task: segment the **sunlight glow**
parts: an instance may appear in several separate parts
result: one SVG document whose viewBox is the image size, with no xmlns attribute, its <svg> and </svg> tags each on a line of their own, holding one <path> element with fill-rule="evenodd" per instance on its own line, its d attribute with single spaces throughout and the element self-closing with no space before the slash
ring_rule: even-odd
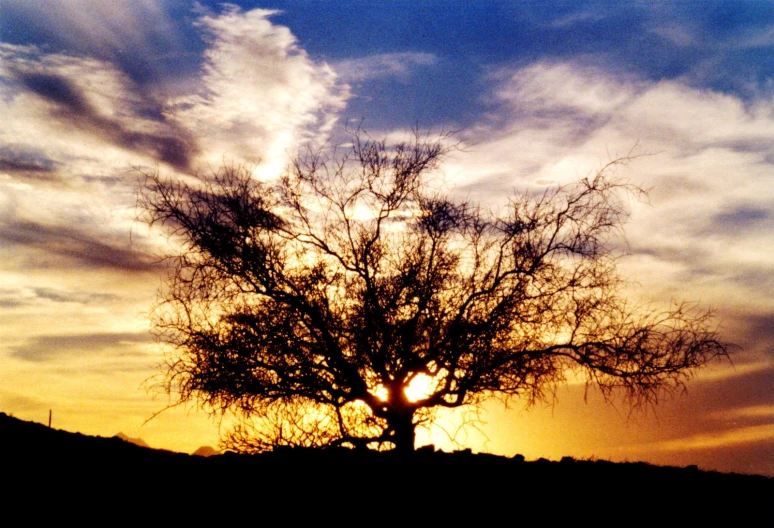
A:
<svg viewBox="0 0 774 528">
<path fill-rule="evenodd" d="M 431 396 L 435 391 L 438 385 L 438 380 L 426 374 L 421 373 L 416 375 L 404 389 L 404 393 L 410 402 L 416 402 Z M 389 390 L 384 385 L 380 384 L 370 392 L 381 401 L 386 402 L 389 400 Z"/>
<path fill-rule="evenodd" d="M 389 391 L 385 386 L 380 384 L 372 392 L 372 394 L 382 401 L 386 402 L 389 397 Z"/>
<path fill-rule="evenodd" d="M 404 390 L 405 394 L 409 401 L 414 402 L 427 398 L 434 393 L 437 381 L 432 377 L 428 375 L 420 373 L 414 377 L 407 387 Z"/>
</svg>

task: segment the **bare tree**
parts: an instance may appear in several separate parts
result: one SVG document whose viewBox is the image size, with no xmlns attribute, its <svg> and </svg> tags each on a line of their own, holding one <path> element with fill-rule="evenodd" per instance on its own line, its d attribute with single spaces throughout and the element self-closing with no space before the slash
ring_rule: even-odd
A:
<svg viewBox="0 0 774 528">
<path fill-rule="evenodd" d="M 712 314 L 681 305 L 666 311 L 641 311 L 630 306 L 620 292 L 613 242 L 627 216 L 626 199 L 644 191 L 617 179 L 613 170 L 627 159 L 615 160 L 594 175 L 567 186 L 513 196 L 505 213 L 499 215 L 428 189 L 428 178 L 448 150 L 444 143 L 415 135 L 410 141 L 391 145 L 358 133 L 345 151 L 316 151 L 299 157 L 278 181 L 258 181 L 243 167 L 225 167 L 212 176 L 167 181 L 157 173 L 146 175 L 138 200 L 147 222 L 164 226 L 177 250 L 170 258 L 173 269 L 153 321 L 158 337 L 176 350 L 163 367 L 164 390 L 218 413 L 233 412 L 246 419 L 225 442 L 228 447 L 257 451 L 280 445 L 355 445 L 413 450 L 416 425 L 433 418 L 433 409 L 475 404 L 492 397 L 543 400 L 572 371 L 580 372 L 607 397 L 621 388 L 634 405 L 654 402 L 662 392 L 681 387 L 695 369 L 729 350 L 716 334 Z"/>
</svg>

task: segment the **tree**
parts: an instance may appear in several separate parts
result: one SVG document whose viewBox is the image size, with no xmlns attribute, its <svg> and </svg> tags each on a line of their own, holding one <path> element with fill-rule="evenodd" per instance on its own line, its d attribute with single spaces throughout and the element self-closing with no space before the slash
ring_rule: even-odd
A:
<svg viewBox="0 0 774 528">
<path fill-rule="evenodd" d="M 618 179 L 614 170 L 628 158 L 613 161 L 594 175 L 569 185 L 515 195 L 501 215 L 430 189 L 430 176 L 448 151 L 445 142 L 415 135 L 410 141 L 390 145 L 356 132 L 346 150 L 312 151 L 298 157 L 277 181 L 260 181 L 245 167 L 225 167 L 210 176 L 166 180 L 156 173 L 146 175 L 138 197 L 146 222 L 163 225 L 178 250 L 170 254 L 171 274 L 154 317 L 157 338 L 175 348 L 162 369 L 163 389 L 183 402 L 197 402 L 216 414 L 231 412 L 243 418 L 224 445 L 244 450 L 261 450 L 283 445 L 351 445 L 413 450 L 416 426 L 432 420 L 434 410 L 477 404 L 491 397 L 543 400 L 572 371 L 579 371 L 608 398 L 620 388 L 634 405 L 654 403 L 662 392 L 681 387 L 695 369 L 728 351 L 713 327 L 713 315 L 685 304 L 663 311 L 632 308 L 621 292 L 613 242 L 627 216 L 626 197 L 643 191 Z"/>
</svg>

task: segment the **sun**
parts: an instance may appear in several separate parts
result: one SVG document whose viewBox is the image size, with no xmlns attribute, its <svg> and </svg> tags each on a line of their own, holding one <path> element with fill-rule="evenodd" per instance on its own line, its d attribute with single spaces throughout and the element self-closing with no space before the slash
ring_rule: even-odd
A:
<svg viewBox="0 0 774 528">
<path fill-rule="evenodd" d="M 408 400 L 412 402 L 416 402 L 429 397 L 435 392 L 437 380 L 430 376 L 422 373 L 415 376 L 411 381 L 408 386 L 405 387 L 404 392 Z"/>
<path fill-rule="evenodd" d="M 403 389 L 406 397 L 410 402 L 416 402 L 427 398 L 433 394 L 437 388 L 438 380 L 426 374 L 420 373 L 415 375 L 409 384 Z M 389 400 L 389 391 L 384 385 L 380 384 L 371 393 L 384 403 Z"/>
</svg>

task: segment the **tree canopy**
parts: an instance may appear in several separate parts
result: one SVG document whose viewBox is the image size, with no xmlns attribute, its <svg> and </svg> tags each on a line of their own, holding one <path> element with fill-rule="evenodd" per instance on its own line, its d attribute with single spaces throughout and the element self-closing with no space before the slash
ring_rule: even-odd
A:
<svg viewBox="0 0 774 528">
<path fill-rule="evenodd" d="M 661 393 L 681 386 L 699 366 L 729 350 L 716 333 L 712 313 L 681 304 L 661 311 L 634 308 L 621 293 L 614 242 L 627 216 L 627 198 L 643 191 L 618 179 L 614 169 L 625 160 L 615 160 L 596 173 L 569 185 L 516 194 L 500 213 L 454 198 L 433 185 L 432 175 L 449 149 L 444 141 L 416 135 L 406 142 L 388 143 L 356 133 L 350 147 L 314 151 L 298 156 L 280 178 L 261 181 L 246 167 L 225 167 L 210 175 L 165 180 L 158 172 L 145 175 L 138 201 L 148 223 L 161 225 L 171 237 L 171 273 L 153 318 L 157 337 L 175 349 L 163 366 L 163 389 L 184 402 L 196 402 L 216 413 L 232 413 L 245 419 L 224 442 L 230 448 L 260 451 L 283 445 L 313 446 L 344 445 L 414 449 L 415 427 L 433 419 L 434 409 L 474 405 L 492 397 L 542 400 L 574 370 L 609 397 L 620 388 L 635 405 L 655 401 Z"/>
</svg>

